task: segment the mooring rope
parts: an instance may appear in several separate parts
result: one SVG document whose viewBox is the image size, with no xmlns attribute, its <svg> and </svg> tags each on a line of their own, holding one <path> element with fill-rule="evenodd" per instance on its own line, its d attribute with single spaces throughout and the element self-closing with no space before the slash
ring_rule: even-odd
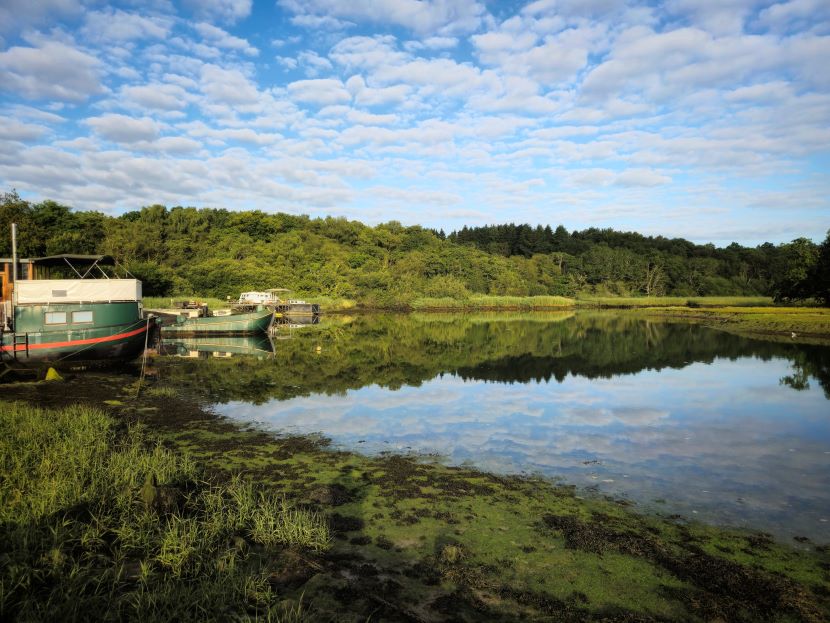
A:
<svg viewBox="0 0 830 623">
<path fill-rule="evenodd" d="M 136 390 L 135 398 L 137 399 L 140 393 L 145 376 L 146 365 L 149 335 L 149 327 L 152 316 L 148 314 L 145 335 L 145 342 L 142 357 L 142 362 L 140 375 Z"/>
</svg>

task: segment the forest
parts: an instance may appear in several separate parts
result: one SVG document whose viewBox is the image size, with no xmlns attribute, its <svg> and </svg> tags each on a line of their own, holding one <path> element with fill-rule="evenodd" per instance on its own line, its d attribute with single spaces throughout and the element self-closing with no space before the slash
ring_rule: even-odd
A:
<svg viewBox="0 0 830 623">
<path fill-rule="evenodd" d="M 143 282 L 145 296 L 237 296 L 241 291 L 285 287 L 302 296 L 322 296 L 352 299 L 371 307 L 406 308 L 418 297 L 464 298 L 477 294 L 520 296 L 553 295 L 646 296 L 771 296 L 781 302 L 812 300 L 821 303 L 830 302 L 830 234 L 819 244 L 804 237 L 778 245 L 767 243 L 752 248 L 733 243 L 724 248 L 695 244 L 685 239 L 644 236 L 637 233 L 595 228 L 569 232 L 564 226 L 510 224 L 463 228 L 449 234 L 418 226 L 404 226 L 394 220 L 373 227 L 343 218 L 319 218 L 281 213 L 154 205 L 116 216 L 72 209 L 54 201 L 28 202 L 13 191 L 4 193 L 0 202 L 0 228 L 7 233 L 11 222 L 18 223 L 18 253 L 23 258 L 63 253 L 108 254 Z M 0 235 L 0 258 L 12 255 L 10 235 Z"/>
</svg>

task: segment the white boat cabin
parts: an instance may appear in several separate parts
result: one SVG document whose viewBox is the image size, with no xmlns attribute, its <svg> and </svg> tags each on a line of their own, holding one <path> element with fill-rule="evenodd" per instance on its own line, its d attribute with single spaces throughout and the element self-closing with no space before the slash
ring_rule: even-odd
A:
<svg viewBox="0 0 830 623">
<path fill-rule="evenodd" d="M 140 302 L 142 298 L 142 285 L 140 281 L 135 279 L 42 279 L 44 280 L 19 281 L 14 292 L 15 304 L 20 305 L 61 303 L 133 302 Z"/>
</svg>

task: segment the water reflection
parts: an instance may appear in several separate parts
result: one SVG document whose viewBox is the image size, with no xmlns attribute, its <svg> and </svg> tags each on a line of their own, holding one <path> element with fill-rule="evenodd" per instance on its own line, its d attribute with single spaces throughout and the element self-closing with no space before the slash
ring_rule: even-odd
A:
<svg viewBox="0 0 830 623">
<path fill-rule="evenodd" d="M 260 358 L 273 356 L 274 351 L 273 342 L 269 336 L 263 334 L 254 336 L 224 336 L 220 335 L 171 339 L 161 338 L 159 345 L 159 354 L 190 358 L 225 358 L 242 355 Z"/>
<path fill-rule="evenodd" d="M 219 413 L 283 430 L 323 433 L 344 446 L 372 452 L 391 449 L 439 453 L 456 463 L 468 463 L 504 472 L 537 472 L 704 519 L 770 530 L 784 536 L 803 534 L 822 541 L 830 541 L 830 421 L 827 398 L 830 363 L 830 348 L 750 340 L 682 323 L 665 323 L 609 314 L 513 316 L 404 316 L 356 317 L 323 322 L 277 344 L 275 359 L 261 362 L 181 362 L 167 372 L 198 385 L 216 401 Z"/>
</svg>

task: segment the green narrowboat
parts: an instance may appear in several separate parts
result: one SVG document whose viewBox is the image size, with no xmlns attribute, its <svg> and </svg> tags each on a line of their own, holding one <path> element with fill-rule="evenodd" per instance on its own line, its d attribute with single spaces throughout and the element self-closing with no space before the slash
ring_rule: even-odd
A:
<svg viewBox="0 0 830 623">
<path fill-rule="evenodd" d="M 196 336 L 213 334 L 236 335 L 249 335 L 268 331 L 273 323 L 274 312 L 260 305 L 254 312 L 217 316 L 190 318 L 180 316 L 175 323 L 162 326 L 161 331 L 163 336 L 178 335 Z"/>
<path fill-rule="evenodd" d="M 88 278 L 91 270 L 82 273 L 75 268 L 79 261 L 90 263 L 95 267 L 110 259 L 105 256 L 78 256 L 62 255 L 28 260 L 28 274 L 11 285 L 11 296 L 0 302 L 3 309 L 0 320 L 0 362 L 10 366 L 55 365 L 102 360 L 129 360 L 141 355 L 154 321 L 142 317 L 142 295 L 141 282 L 135 279 Z M 63 267 L 68 265 L 81 279 L 36 279 L 36 268 Z"/>
</svg>

